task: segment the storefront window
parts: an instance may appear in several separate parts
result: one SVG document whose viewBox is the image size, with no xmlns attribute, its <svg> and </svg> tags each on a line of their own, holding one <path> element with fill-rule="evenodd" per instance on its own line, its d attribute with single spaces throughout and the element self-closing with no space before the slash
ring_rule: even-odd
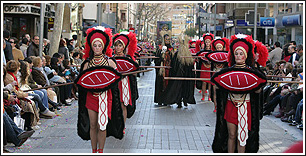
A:
<svg viewBox="0 0 306 156">
<path fill-rule="evenodd" d="M 285 13 L 292 13 L 292 3 L 286 3 L 285 5 L 286 9 L 285 7 Z"/>
<path fill-rule="evenodd" d="M 291 40 L 291 35 L 292 31 L 291 33 L 291 28 L 284 28 L 282 29 L 278 29 L 277 32 L 277 41 L 280 42 L 281 45 L 283 45 L 290 42 Z"/>
<path fill-rule="evenodd" d="M 278 14 L 284 14 L 284 3 L 279 3 L 278 6 Z"/>
<path fill-rule="evenodd" d="M 303 10 L 303 3 L 298 3 L 296 6 L 296 11 L 298 12 L 302 12 Z"/>
<path fill-rule="evenodd" d="M 295 35 L 296 33 L 295 38 L 295 40 L 297 45 L 302 45 L 303 43 L 303 28 L 301 27 L 297 27 L 296 30 Z"/>
</svg>

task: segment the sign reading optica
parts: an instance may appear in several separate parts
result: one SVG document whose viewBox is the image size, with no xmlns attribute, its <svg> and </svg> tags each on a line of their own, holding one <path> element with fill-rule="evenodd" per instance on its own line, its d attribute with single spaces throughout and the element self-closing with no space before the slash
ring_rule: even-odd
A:
<svg viewBox="0 0 306 156">
<path fill-rule="evenodd" d="M 275 18 L 271 17 L 260 17 L 260 26 L 274 27 L 275 25 Z"/>
</svg>

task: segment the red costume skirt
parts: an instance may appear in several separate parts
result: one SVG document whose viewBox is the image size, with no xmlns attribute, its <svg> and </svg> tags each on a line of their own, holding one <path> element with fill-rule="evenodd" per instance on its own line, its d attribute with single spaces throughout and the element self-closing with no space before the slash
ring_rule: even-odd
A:
<svg viewBox="0 0 306 156">
<path fill-rule="evenodd" d="M 224 115 L 224 119 L 228 122 L 232 123 L 236 125 L 238 125 L 238 108 L 233 105 L 232 101 L 228 100 L 227 101 Z M 251 130 L 251 106 L 250 102 L 246 102 L 247 104 L 247 115 L 248 121 L 247 119 L 248 126 L 248 130 Z"/>
<path fill-rule="evenodd" d="M 211 76 L 210 72 L 201 72 L 200 74 L 200 78 L 209 78 L 210 79 L 211 77 Z M 202 63 L 201 66 L 201 70 L 212 70 L 210 68 L 210 64 L 206 64 Z M 208 82 L 206 83 L 214 84 L 210 82 L 212 81 L 208 80 L 203 80 L 203 82 Z"/>
<path fill-rule="evenodd" d="M 96 112 L 99 112 L 99 95 L 98 93 L 88 92 L 87 93 L 86 102 L 85 107 L 88 109 L 92 110 Z M 107 93 L 107 106 L 108 112 L 107 110 L 108 114 L 107 112 L 109 118 L 111 119 L 111 115 L 112 101 L 112 94 L 110 88 Z"/>
</svg>

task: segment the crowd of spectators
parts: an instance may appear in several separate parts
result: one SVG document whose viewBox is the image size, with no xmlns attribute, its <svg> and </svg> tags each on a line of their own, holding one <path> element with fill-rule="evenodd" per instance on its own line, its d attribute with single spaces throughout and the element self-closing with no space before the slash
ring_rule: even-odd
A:
<svg viewBox="0 0 306 156">
<path fill-rule="evenodd" d="M 275 117 L 280 119 L 283 122 L 288 122 L 290 126 L 295 126 L 299 129 L 303 129 L 302 115 L 303 113 L 303 83 L 292 83 L 289 81 L 303 81 L 303 46 L 301 45 L 296 46 L 295 40 L 291 42 L 286 44 L 281 48 L 280 43 L 276 41 L 274 45 L 270 50 L 269 55 L 269 59 L 266 68 L 264 68 L 264 71 L 267 76 L 267 78 L 271 80 L 284 81 L 283 83 L 270 83 L 264 87 L 263 98 L 264 103 L 263 108 L 263 115 L 271 115 L 271 113 L 278 110 L 274 109 L 278 106 L 279 110 Z"/>
<path fill-rule="evenodd" d="M 73 82 L 79 73 L 79 67 L 83 60 L 82 48 L 78 47 L 74 47 L 75 45 L 74 39 L 61 39 L 60 42 L 58 52 L 50 56 L 49 52 L 50 46 L 49 40 L 45 39 L 43 45 L 42 56 L 39 56 L 39 36 L 35 35 L 30 41 L 30 35 L 25 33 L 19 41 L 16 37 L 11 37 L 9 31 L 5 30 L 3 32 L 4 39 L 3 42 L 3 82 L 4 86 L 3 91 L 3 103 L 4 107 L 3 111 L 4 125 L 4 131 L 5 144 L 8 142 L 13 144 L 18 147 L 22 145 L 39 127 L 41 118 L 52 119 L 63 109 L 63 106 L 71 106 L 73 100 L 77 100 L 78 98 L 77 88 L 75 84 L 56 86 L 59 84 Z M 25 122 L 15 122 L 20 120 Z M 68 40 L 69 46 L 66 43 Z"/>
</svg>

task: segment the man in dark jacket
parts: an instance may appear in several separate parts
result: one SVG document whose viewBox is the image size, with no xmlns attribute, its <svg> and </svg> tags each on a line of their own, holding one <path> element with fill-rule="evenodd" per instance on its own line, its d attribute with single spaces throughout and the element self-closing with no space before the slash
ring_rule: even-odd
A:
<svg viewBox="0 0 306 156">
<path fill-rule="evenodd" d="M 4 48 L 4 52 L 5 58 L 7 62 L 14 59 L 13 56 L 12 51 L 12 47 L 9 41 L 8 40 L 10 37 L 10 32 L 8 30 L 4 30 L 3 33 L 3 38 L 4 38 L 6 43 L 6 47 Z"/>
<path fill-rule="evenodd" d="M 29 46 L 27 50 L 27 57 L 34 56 L 39 56 L 39 37 L 38 35 L 34 35 L 32 41 Z"/>
</svg>

